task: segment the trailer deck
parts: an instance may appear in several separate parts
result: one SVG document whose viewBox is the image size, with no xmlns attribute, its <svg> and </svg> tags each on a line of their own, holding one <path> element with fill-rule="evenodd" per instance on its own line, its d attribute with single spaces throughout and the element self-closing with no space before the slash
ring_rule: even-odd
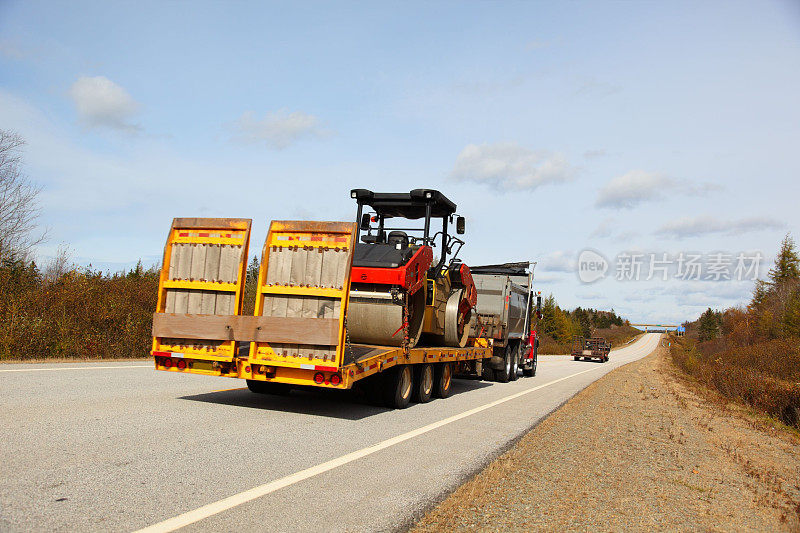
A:
<svg viewBox="0 0 800 533">
<path fill-rule="evenodd" d="M 245 379 L 254 392 L 267 392 L 301 386 L 348 389 L 361 380 L 397 367 L 397 372 L 386 372 L 388 383 L 400 374 L 404 383 L 418 379 L 436 382 L 440 398 L 449 394 L 450 375 L 467 371 L 480 373 L 481 360 L 492 358 L 494 340 L 469 338 L 466 347 L 409 346 L 406 341 L 400 346 L 383 346 L 351 343 L 349 339 L 346 319 L 350 295 L 351 270 L 356 231 L 356 224 L 336 222 L 273 221 L 263 248 L 257 288 L 254 317 L 241 315 L 250 220 L 236 220 L 237 225 L 247 229 L 239 235 L 237 261 L 228 268 L 232 273 L 222 282 L 207 264 L 196 272 L 191 266 L 195 255 L 204 259 L 221 228 L 229 228 L 234 223 L 229 219 L 204 219 L 198 223 L 176 218 L 168 236 L 159 290 L 158 306 L 153 321 L 153 348 L 151 352 L 157 370 Z M 176 307 L 169 303 L 176 300 L 175 290 L 196 289 L 198 306 Z M 237 295 L 230 305 L 206 309 L 199 305 L 209 297 L 224 291 Z M 174 261 L 178 244 L 187 244 L 191 249 L 186 274 Z M 202 228 L 191 242 L 185 243 L 182 228 L 188 225 Z M 402 407 L 407 398 L 386 402 Z M 412 378 L 409 370 L 413 366 L 420 376 Z M 446 382 L 446 391 L 440 388 Z"/>
</svg>

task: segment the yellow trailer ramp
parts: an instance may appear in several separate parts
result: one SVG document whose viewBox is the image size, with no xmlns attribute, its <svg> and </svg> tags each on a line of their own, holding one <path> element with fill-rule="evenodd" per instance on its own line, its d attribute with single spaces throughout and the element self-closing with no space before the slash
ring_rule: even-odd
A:
<svg viewBox="0 0 800 533">
<path fill-rule="evenodd" d="M 356 223 L 303 221 L 273 221 L 263 248 L 255 308 L 257 326 L 249 357 L 251 373 L 245 378 L 298 385 L 320 385 L 345 386 L 339 371 L 344 362 L 346 347 L 346 317 L 350 287 L 350 276 L 356 229 Z"/>
<path fill-rule="evenodd" d="M 186 369 L 188 359 L 196 369 L 212 371 L 221 362 L 231 363 L 236 355 L 236 341 L 224 324 L 225 317 L 241 314 L 251 225 L 251 219 L 225 218 L 174 218 L 165 247 L 159 286 L 157 306 L 153 324 L 152 354 L 159 369 L 168 370 Z M 210 323 L 219 327 L 209 328 Z"/>
</svg>

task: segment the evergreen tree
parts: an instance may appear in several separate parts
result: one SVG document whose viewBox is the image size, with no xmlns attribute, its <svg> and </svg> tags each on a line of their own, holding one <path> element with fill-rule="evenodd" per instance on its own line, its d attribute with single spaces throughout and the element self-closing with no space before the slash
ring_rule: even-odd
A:
<svg viewBox="0 0 800 533">
<path fill-rule="evenodd" d="M 784 335 L 793 336 L 800 336 L 800 289 L 795 289 L 788 300 L 784 314 L 783 323 L 783 331 Z"/>
<path fill-rule="evenodd" d="M 719 335 L 721 323 L 721 314 L 712 310 L 710 307 L 701 316 L 698 321 L 699 339 L 701 342 L 711 340 L 717 338 Z"/>
<path fill-rule="evenodd" d="M 246 279 L 246 283 L 248 284 L 252 283 L 253 284 L 257 283 L 260 267 L 260 263 L 258 257 L 254 254 L 248 266 L 247 270 Z"/>
<path fill-rule="evenodd" d="M 750 305 L 751 309 L 757 309 L 761 307 L 765 302 L 768 296 L 770 287 L 769 283 L 762 280 L 756 280 Z"/>
<path fill-rule="evenodd" d="M 795 281 L 800 280 L 800 258 L 795 248 L 795 244 L 789 233 L 784 238 L 781 244 L 781 248 L 773 268 L 769 272 L 769 277 L 772 283 L 776 285 L 788 281 Z"/>
</svg>

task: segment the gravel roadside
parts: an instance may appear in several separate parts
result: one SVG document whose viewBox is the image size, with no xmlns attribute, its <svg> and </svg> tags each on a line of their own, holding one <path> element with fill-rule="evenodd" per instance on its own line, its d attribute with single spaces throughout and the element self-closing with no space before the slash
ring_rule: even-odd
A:
<svg viewBox="0 0 800 533">
<path fill-rule="evenodd" d="M 416 532 L 464 531 L 549 530 L 695 529 L 719 531 L 741 530 L 800 531 L 800 439 L 796 434 L 772 428 L 738 410 L 710 403 L 674 373 L 665 348 L 659 348 L 654 354 L 616 370 L 590 386 L 549 417 L 494 462 L 428 513 L 412 530 Z"/>
</svg>

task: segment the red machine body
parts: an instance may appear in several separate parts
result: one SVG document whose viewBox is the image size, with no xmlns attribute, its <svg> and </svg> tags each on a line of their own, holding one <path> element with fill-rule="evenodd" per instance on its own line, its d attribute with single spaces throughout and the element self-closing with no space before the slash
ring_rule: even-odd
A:
<svg viewBox="0 0 800 533">
<path fill-rule="evenodd" d="M 369 283 L 398 286 L 406 290 L 410 296 L 424 286 L 427 272 L 433 262 L 433 253 L 430 246 L 421 246 L 407 263 L 396 268 L 374 267 L 352 267 L 351 281 L 361 283 Z"/>
</svg>

